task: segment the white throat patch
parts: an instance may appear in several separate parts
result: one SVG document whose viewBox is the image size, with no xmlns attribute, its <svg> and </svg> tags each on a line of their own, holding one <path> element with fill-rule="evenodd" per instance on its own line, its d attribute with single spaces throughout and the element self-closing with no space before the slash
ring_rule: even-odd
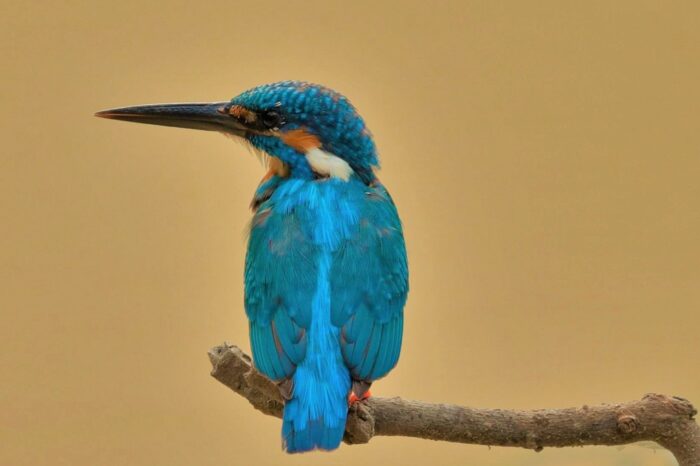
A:
<svg viewBox="0 0 700 466">
<path fill-rule="evenodd" d="M 353 171 L 347 162 L 334 154 L 324 151 L 318 148 L 314 148 L 306 151 L 306 157 L 308 162 L 314 171 L 320 174 L 335 178 L 339 178 L 347 182 Z"/>
</svg>

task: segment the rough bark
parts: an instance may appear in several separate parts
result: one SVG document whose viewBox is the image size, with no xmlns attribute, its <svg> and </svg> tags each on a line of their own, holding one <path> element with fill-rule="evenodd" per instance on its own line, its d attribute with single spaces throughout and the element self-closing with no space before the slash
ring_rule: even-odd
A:
<svg viewBox="0 0 700 466">
<path fill-rule="evenodd" d="M 481 409 L 392 398 L 374 397 L 351 405 L 346 427 L 345 442 L 349 444 L 367 443 L 374 435 L 404 436 L 482 445 L 519 447 L 540 451 L 545 447 L 559 447 L 593 445 L 619 445 L 642 441 L 654 441 L 673 453 L 681 466 L 700 466 L 700 428 L 694 420 L 697 410 L 686 399 L 657 394 L 647 394 L 640 400 L 617 404 L 609 404 L 576 408 L 528 410 Z M 266 414 L 278 417 L 282 416 L 283 400 L 276 384 L 261 374 L 253 367 L 250 357 L 235 346 L 225 344 L 210 349 L 209 356 L 213 367 L 211 375 L 222 383 L 247 399 L 257 409 Z"/>
</svg>

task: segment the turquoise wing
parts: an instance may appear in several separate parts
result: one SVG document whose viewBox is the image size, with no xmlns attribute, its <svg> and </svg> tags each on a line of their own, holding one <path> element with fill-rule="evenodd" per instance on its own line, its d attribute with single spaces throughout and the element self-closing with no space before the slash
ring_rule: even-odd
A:
<svg viewBox="0 0 700 466">
<path fill-rule="evenodd" d="M 258 370 L 271 379 L 277 381 L 290 378 L 306 354 L 307 336 L 311 318 L 311 303 L 316 285 L 317 269 L 317 247 L 310 242 L 294 212 L 277 213 L 268 203 L 263 203 L 253 218 L 246 259 L 245 278 L 245 307 L 249 322 L 250 337 L 254 363 Z"/>
<path fill-rule="evenodd" d="M 359 210 L 359 217 L 356 231 L 350 238 L 343 242 L 334 254 L 331 271 L 332 307 L 332 323 L 341 328 L 340 339 L 342 354 L 354 380 L 370 382 L 386 375 L 397 363 L 401 348 L 403 329 L 403 311 L 408 291 L 408 270 L 405 246 L 401 225 L 396 208 L 391 198 L 382 185 L 378 184 L 366 188 Z"/>
</svg>

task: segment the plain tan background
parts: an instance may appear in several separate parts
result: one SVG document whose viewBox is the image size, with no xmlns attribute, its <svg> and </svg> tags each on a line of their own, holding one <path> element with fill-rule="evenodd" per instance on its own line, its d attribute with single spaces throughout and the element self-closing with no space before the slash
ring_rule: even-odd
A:
<svg viewBox="0 0 700 466">
<path fill-rule="evenodd" d="M 209 376 L 208 348 L 227 339 L 249 349 L 242 303 L 242 278 L 248 201 L 264 169 L 244 148 L 216 134 L 104 121 L 91 116 L 98 109 L 148 102 L 222 100 L 260 83 L 298 78 L 323 83 L 348 94 L 373 129 L 383 162 L 382 178 L 396 200 L 405 225 L 412 276 L 403 355 L 397 370 L 373 389 L 374 394 L 502 408 L 556 407 L 631 400 L 651 391 L 682 395 L 699 404 L 700 205 L 700 8 L 696 2 L 370 2 L 76 2 L 3 2 L 0 17 L 0 130 L 2 134 L 0 160 L 0 464 L 7 465 L 593 465 L 670 465 L 668 453 L 638 446 L 530 451 L 385 438 L 332 453 L 287 457 L 280 451 L 280 421 L 262 416 Z"/>
</svg>

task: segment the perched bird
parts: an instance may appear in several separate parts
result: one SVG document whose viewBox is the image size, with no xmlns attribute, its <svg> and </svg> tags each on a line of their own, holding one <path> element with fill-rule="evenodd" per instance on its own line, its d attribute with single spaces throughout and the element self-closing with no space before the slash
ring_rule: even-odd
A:
<svg viewBox="0 0 700 466">
<path fill-rule="evenodd" d="M 147 105 L 106 110 L 95 114 L 100 117 L 151 124 L 217 131 L 242 139 L 269 157 L 269 170 L 255 192 L 252 203 L 253 212 L 245 268 L 245 305 L 255 368 L 278 384 L 285 401 L 282 432 L 283 448 L 289 452 L 336 449 L 342 440 L 350 401 L 367 397 L 370 384 L 388 373 L 397 364 L 402 340 L 404 307 L 408 291 L 408 267 L 402 228 L 393 200 L 375 175 L 378 159 L 373 139 L 362 118 L 344 96 L 324 86 L 296 81 L 287 81 L 255 87 L 226 102 Z"/>
</svg>

